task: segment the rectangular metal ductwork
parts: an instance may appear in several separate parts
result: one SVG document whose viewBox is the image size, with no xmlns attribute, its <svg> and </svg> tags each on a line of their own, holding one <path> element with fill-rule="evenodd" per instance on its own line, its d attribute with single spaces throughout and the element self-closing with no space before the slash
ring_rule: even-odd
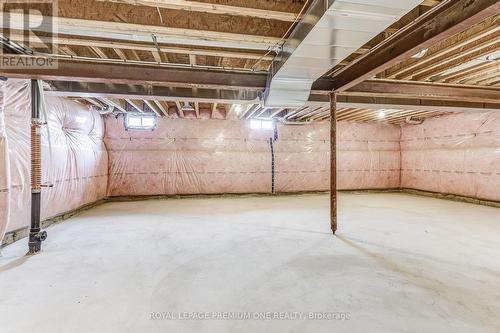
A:
<svg viewBox="0 0 500 333">
<path fill-rule="evenodd" d="M 416 6 L 421 3 L 421 0 L 316 0 L 312 4 L 272 63 L 264 98 L 264 105 L 271 107 L 299 107 L 304 105 L 308 100 L 312 84 L 329 70 L 399 19 Z"/>
</svg>

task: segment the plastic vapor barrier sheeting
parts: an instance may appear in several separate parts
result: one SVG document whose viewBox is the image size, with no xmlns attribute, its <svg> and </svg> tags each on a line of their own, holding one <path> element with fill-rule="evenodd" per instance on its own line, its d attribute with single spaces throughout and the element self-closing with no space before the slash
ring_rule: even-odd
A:
<svg viewBox="0 0 500 333">
<path fill-rule="evenodd" d="M 108 149 L 110 164 L 108 195 L 113 196 L 129 195 L 230 193 L 271 192 L 272 176 L 272 155 L 270 139 L 275 137 L 273 130 L 251 129 L 249 121 L 171 119 L 159 118 L 156 130 L 125 130 L 122 117 L 106 117 L 106 145 Z M 390 188 L 399 186 L 399 145 L 400 127 L 391 125 L 371 124 L 339 123 L 338 134 L 339 187 L 343 189 Z M 275 192 L 329 190 L 329 167 L 330 163 L 329 122 L 310 125 L 277 125 L 277 140 L 273 142 L 275 158 Z"/>
<path fill-rule="evenodd" d="M 0 81 L 0 243 L 6 230 L 9 217 L 10 188 L 10 178 L 8 154 L 7 139 L 5 124 L 5 118 L 3 108 L 5 97 L 5 89 L 6 81 Z"/>
<path fill-rule="evenodd" d="M 271 176 L 271 157 L 269 145 L 269 132 L 251 130 L 248 123 L 228 120 L 199 120 L 158 118 L 157 128 L 153 131 L 149 130 L 124 130 L 123 116 L 106 118 L 106 135 L 105 139 L 110 161 L 108 194 L 112 196 L 129 195 L 235 193 L 269 192 Z"/>
<path fill-rule="evenodd" d="M 42 187 L 42 219 L 75 209 L 85 204 L 99 200 L 106 195 L 107 177 L 107 153 L 103 142 L 104 126 L 101 116 L 85 107 L 69 100 L 55 97 L 46 97 L 42 119 L 48 123 L 41 128 L 42 142 L 42 182 L 53 187 Z M 31 161 L 30 140 L 31 107 L 30 96 L 30 81 L 10 79 L 4 82 L 2 108 L 7 139 L 8 155 L 2 159 L 1 165 L 6 166 L 6 171 L 0 168 L 2 178 L 1 187 L 5 187 L 4 178 L 10 183 L 9 191 L 10 197 L 9 206 L 11 215 L 4 224 L 8 232 L 30 225 L 30 201 L 31 197 L 30 180 L 30 165 Z M 2 177 L 6 172 L 10 173 L 10 177 Z M 2 132 L 0 124 L 0 138 Z"/>
<path fill-rule="evenodd" d="M 42 219 L 53 216 L 109 196 L 245 193 L 266 193 L 277 192 L 293 192 L 330 190 L 330 123 L 324 122 L 302 125 L 276 124 L 275 129 L 251 128 L 251 121 L 230 120 L 158 118 L 155 130 L 125 130 L 124 116 L 102 116 L 81 105 L 63 98 L 46 97 L 42 117 L 48 124 L 42 127 L 42 181 L 54 187 L 42 188 Z M 393 125 L 381 123 L 363 123 L 341 122 L 337 123 L 337 189 L 374 189 L 409 188 L 500 201 L 500 112 L 485 113 L 464 113 L 425 120 L 421 125 Z M 9 79 L 0 83 L 0 235 L 30 225 L 30 81 Z"/>
<path fill-rule="evenodd" d="M 337 181 L 338 189 L 378 189 L 399 187 L 399 167 L 400 163 L 399 144 L 400 130 L 398 126 L 382 124 L 365 124 L 346 122 L 338 122 L 337 127 Z M 330 190 L 330 126 L 328 122 L 305 125 L 278 125 L 278 132 L 279 137 L 275 144 L 276 150 L 276 191 L 285 192 Z"/>
<path fill-rule="evenodd" d="M 418 189 L 443 193 L 448 193 L 483 199 L 500 201 L 500 112 L 490 112 L 488 113 L 478 113 L 460 114 L 431 119 L 427 119 L 422 125 L 408 125 L 402 127 L 401 149 L 402 159 L 401 175 L 402 179 L 402 187 Z"/>
</svg>

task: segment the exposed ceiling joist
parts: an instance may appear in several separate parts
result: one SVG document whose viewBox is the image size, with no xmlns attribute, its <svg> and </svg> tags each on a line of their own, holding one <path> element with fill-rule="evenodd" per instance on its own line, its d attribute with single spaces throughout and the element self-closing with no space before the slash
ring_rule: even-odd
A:
<svg viewBox="0 0 500 333">
<path fill-rule="evenodd" d="M 112 106 L 116 109 L 123 113 L 127 113 L 127 111 L 123 108 L 119 102 L 110 98 L 102 97 L 98 97 L 97 99 L 110 106 Z"/>
<path fill-rule="evenodd" d="M 255 50 L 267 50 L 270 48 L 275 48 L 281 40 L 276 37 L 242 34 L 203 30 L 177 28 L 116 22 L 100 21 L 79 19 L 60 17 L 54 17 L 54 23 L 58 28 L 58 33 L 67 35 L 87 37 L 146 42 L 152 42 L 152 35 L 154 35 L 158 43 L 167 43 L 185 45 L 196 45 L 214 47 L 237 48 Z M 0 14 L 10 18 L 9 22 L 1 21 L 1 28 L 22 31 L 26 23 L 26 18 L 22 14 L 1 12 Z M 46 33 L 52 33 L 52 26 L 42 25 L 38 23 L 49 19 L 39 15 L 34 14 L 29 16 L 29 24 L 33 31 L 38 31 Z"/>
<path fill-rule="evenodd" d="M 338 91 L 346 90 L 359 83 L 408 58 L 422 50 L 427 48 L 482 21 L 486 18 L 498 14 L 500 10 L 500 2 L 496 0 L 459 0 L 455 1 L 445 1 L 437 5 L 426 13 L 418 18 L 348 65 L 336 72 L 332 77 L 334 81 L 333 88 Z"/>
<path fill-rule="evenodd" d="M 125 99 L 126 102 L 134 109 L 139 113 L 143 113 L 143 111 L 135 102 L 130 99 Z"/>
<path fill-rule="evenodd" d="M 160 114 L 156 108 L 156 104 L 154 105 L 153 106 L 153 101 L 146 100 L 142 100 L 144 104 L 146 104 L 149 108 L 150 109 L 158 116 L 163 116 L 163 114 Z"/>
<path fill-rule="evenodd" d="M 163 115 L 168 116 L 168 110 L 166 110 L 160 101 L 156 100 L 153 101 L 158 108 L 163 114 Z"/>
<path fill-rule="evenodd" d="M 156 7 L 180 10 L 182 10 L 218 14 L 222 14 L 238 16 L 245 16 L 292 22 L 296 19 L 297 14 L 288 12 L 284 12 L 269 10 L 246 7 L 234 6 L 219 4 L 185 0 L 110 0 L 113 2 Z"/>
<path fill-rule="evenodd" d="M 500 89 L 491 87 L 467 86 L 463 85 L 441 84 L 409 81 L 389 80 L 374 79 L 362 82 L 358 84 L 346 91 L 339 93 L 340 95 L 373 96 L 399 98 L 416 98 L 467 101 L 469 102 L 492 103 L 500 103 Z"/>
</svg>

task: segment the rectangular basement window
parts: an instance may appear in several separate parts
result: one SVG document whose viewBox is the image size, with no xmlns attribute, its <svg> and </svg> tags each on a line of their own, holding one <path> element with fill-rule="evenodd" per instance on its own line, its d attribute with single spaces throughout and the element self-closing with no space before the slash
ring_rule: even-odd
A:
<svg viewBox="0 0 500 333">
<path fill-rule="evenodd" d="M 273 129 L 272 121 L 266 120 L 261 120 L 253 119 L 251 120 L 250 121 L 250 128 L 252 129 L 271 130 Z"/>
<path fill-rule="evenodd" d="M 124 124 L 126 130 L 132 129 L 143 130 L 154 130 L 156 127 L 156 115 L 152 114 L 137 114 L 127 113 L 124 118 Z"/>
</svg>

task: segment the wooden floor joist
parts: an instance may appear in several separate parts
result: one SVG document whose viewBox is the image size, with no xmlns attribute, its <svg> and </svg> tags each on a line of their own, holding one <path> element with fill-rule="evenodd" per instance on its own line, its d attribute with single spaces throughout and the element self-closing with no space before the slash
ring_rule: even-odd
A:
<svg viewBox="0 0 500 333">
<path fill-rule="evenodd" d="M 339 92 L 347 89 L 377 74 L 431 46 L 480 22 L 487 18 L 500 13 L 500 3 L 496 0 L 458 0 L 456 1 L 445 1 L 439 4 L 423 15 L 363 55 L 359 59 L 336 72 L 332 77 L 334 84 L 334 89 Z"/>
<path fill-rule="evenodd" d="M 282 39 L 274 37 L 214 31 L 189 29 L 128 23 L 100 21 L 60 17 L 54 17 L 54 23 L 58 28 L 58 32 L 61 34 L 91 38 L 103 38 L 145 42 L 152 42 L 152 34 L 154 34 L 159 43 L 167 43 L 185 45 L 196 45 L 218 47 L 236 48 L 254 50 L 266 50 L 276 47 Z M 0 15 L 6 15 L 6 17 L 10 17 L 11 21 L 7 22 L 1 21 L 1 28 L 22 31 L 25 23 L 22 14 L 1 12 Z M 29 16 L 29 23 L 33 31 L 37 31 L 47 33 L 52 33 L 52 26 L 40 25 L 37 23 L 49 18 L 43 16 L 34 14 Z"/>
<path fill-rule="evenodd" d="M 241 16 L 255 17 L 276 20 L 292 22 L 297 18 L 297 14 L 294 13 L 246 7 L 225 5 L 221 4 L 207 3 L 195 1 L 183 0 L 109 0 L 113 2 L 131 4 L 136 5 L 158 7 L 163 8 L 183 10 L 195 12 Z"/>
</svg>

